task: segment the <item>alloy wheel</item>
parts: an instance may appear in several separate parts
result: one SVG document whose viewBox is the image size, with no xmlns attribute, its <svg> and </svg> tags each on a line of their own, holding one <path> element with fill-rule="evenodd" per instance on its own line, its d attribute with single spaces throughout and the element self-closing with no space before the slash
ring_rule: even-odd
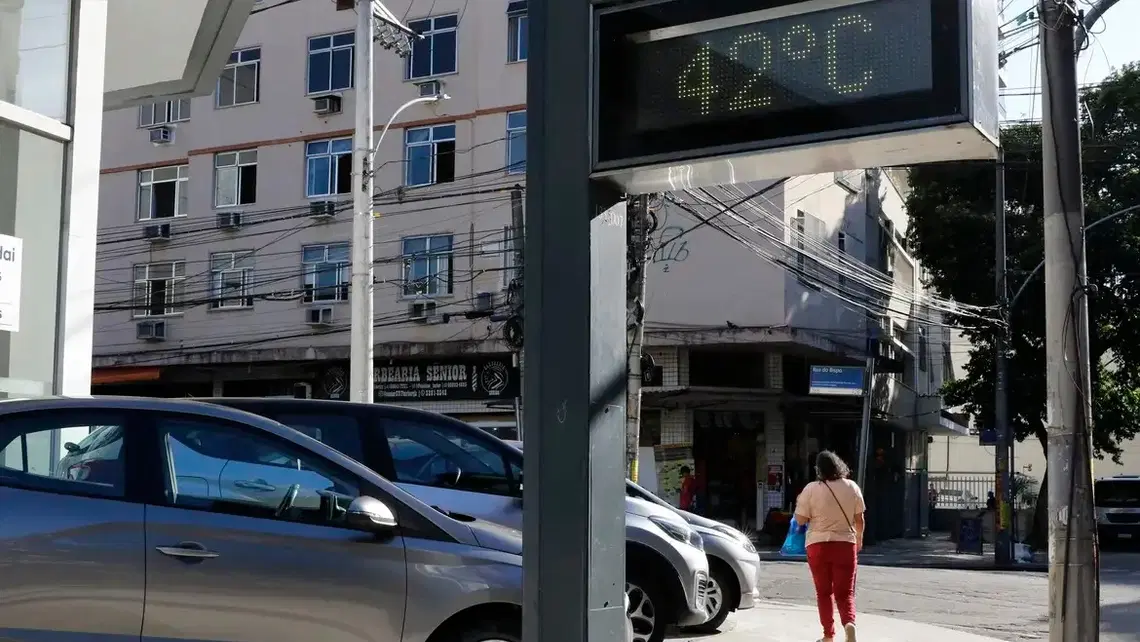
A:
<svg viewBox="0 0 1140 642">
<path fill-rule="evenodd" d="M 720 584 L 716 581 L 715 576 L 710 576 L 707 581 L 706 587 L 705 610 L 710 621 L 716 618 L 725 605 L 724 595 Z"/>
<path fill-rule="evenodd" d="M 652 637 L 657 624 L 655 607 L 649 596 L 640 586 L 626 582 L 626 593 L 629 599 L 629 605 L 627 614 L 631 621 L 633 632 L 633 642 L 648 642 Z"/>
</svg>

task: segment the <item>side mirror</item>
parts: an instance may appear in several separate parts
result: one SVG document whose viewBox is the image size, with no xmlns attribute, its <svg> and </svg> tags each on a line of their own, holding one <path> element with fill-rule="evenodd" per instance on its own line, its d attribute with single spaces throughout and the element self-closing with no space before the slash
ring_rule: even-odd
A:
<svg viewBox="0 0 1140 642">
<path fill-rule="evenodd" d="M 79 446 L 72 442 L 66 442 L 64 445 L 65 450 L 69 453 L 74 453 L 79 450 Z"/>
<path fill-rule="evenodd" d="M 350 527 L 365 531 L 375 532 L 393 529 L 399 524 L 393 512 L 386 504 L 379 500 L 368 496 L 361 496 L 352 500 L 346 512 L 346 522 Z"/>
</svg>

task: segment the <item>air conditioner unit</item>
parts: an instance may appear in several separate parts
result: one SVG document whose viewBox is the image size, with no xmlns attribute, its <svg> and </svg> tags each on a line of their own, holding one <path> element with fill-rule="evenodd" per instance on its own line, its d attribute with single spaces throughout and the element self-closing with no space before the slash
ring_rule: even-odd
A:
<svg viewBox="0 0 1140 642">
<path fill-rule="evenodd" d="M 242 212 L 233 212 L 217 212 L 217 227 L 221 229 L 235 229 L 240 227 L 242 223 Z"/>
<path fill-rule="evenodd" d="M 313 97 L 314 107 L 314 113 L 320 115 L 329 115 L 341 113 L 342 109 L 342 101 L 340 96 L 332 95 Z"/>
<path fill-rule="evenodd" d="M 310 216 L 316 218 L 327 218 L 335 216 L 336 202 L 334 201 L 315 201 L 310 203 Z"/>
<path fill-rule="evenodd" d="M 408 315 L 410 320 L 422 323 L 426 323 L 429 318 L 435 316 L 437 305 L 435 301 L 417 301 L 409 304 Z"/>
<path fill-rule="evenodd" d="M 174 131 L 172 127 L 165 126 L 154 128 L 149 130 L 150 142 L 156 145 L 164 145 L 174 142 Z"/>
<path fill-rule="evenodd" d="M 331 307 L 315 307 L 306 309 L 306 324 L 316 326 L 326 326 L 333 323 L 334 309 Z"/>
<path fill-rule="evenodd" d="M 475 297 L 474 306 L 475 311 L 482 312 L 489 312 L 493 310 L 495 301 L 494 293 L 490 292 L 478 292 Z"/>
<path fill-rule="evenodd" d="M 442 84 L 438 79 L 417 84 L 420 97 L 430 97 L 440 95 L 442 92 Z"/>
<path fill-rule="evenodd" d="M 167 338 L 166 331 L 166 321 L 162 320 L 149 320 L 137 323 L 136 330 L 138 339 L 150 341 L 163 341 Z"/>
<path fill-rule="evenodd" d="M 355 8 L 355 0 L 335 0 L 335 6 L 337 11 L 348 10 Z"/>
<path fill-rule="evenodd" d="M 170 239 L 172 235 L 171 224 L 156 224 L 154 225 L 148 225 L 144 230 L 144 238 L 151 241 L 165 241 Z"/>
</svg>

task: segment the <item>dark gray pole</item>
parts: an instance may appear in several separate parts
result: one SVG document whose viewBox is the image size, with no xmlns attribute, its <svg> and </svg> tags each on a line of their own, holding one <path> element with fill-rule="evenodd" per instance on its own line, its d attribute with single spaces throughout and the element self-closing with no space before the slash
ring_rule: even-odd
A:
<svg viewBox="0 0 1140 642">
<path fill-rule="evenodd" d="M 511 253 L 511 269 L 506 276 L 510 285 L 508 291 L 514 291 L 511 311 L 517 319 L 521 318 L 523 307 L 523 291 L 518 289 L 522 287 L 525 241 L 524 237 L 525 223 L 524 196 L 522 188 L 516 185 L 510 195 L 511 202 L 512 228 L 509 247 L 503 247 L 504 251 Z M 524 431 L 522 419 L 521 389 L 513 401 L 516 427 L 516 438 L 524 442 Z M 521 370 L 523 359 L 523 347 L 516 345 L 515 364 Z"/>
<path fill-rule="evenodd" d="M 875 359 L 878 349 L 877 327 L 873 326 L 869 328 L 867 342 L 867 356 L 865 361 L 864 378 L 863 403 L 857 455 L 856 482 L 866 493 L 866 473 L 869 456 L 871 437 L 871 427 L 875 363 Z M 868 316 L 868 322 L 877 321 L 876 317 Z"/>
<path fill-rule="evenodd" d="M 995 283 L 998 308 L 1005 323 L 999 328 L 995 346 L 995 429 L 997 436 L 997 446 L 995 450 L 995 479 L 998 510 L 995 519 L 996 524 L 995 561 L 998 566 L 1009 566 L 1013 560 L 1013 545 L 1011 529 L 1012 498 L 1010 472 L 1013 435 L 1009 425 L 1008 396 L 1008 332 L 1010 317 L 1006 287 L 1007 263 L 1005 206 L 1005 177 L 1004 152 L 1000 149 L 995 171 Z"/>
<path fill-rule="evenodd" d="M 527 437 L 524 482 L 524 572 L 523 639 L 527 642 L 608 642 L 625 636 L 624 583 L 624 418 L 626 354 L 626 238 L 624 201 L 590 183 L 592 5 L 586 0 L 531 0 L 528 6 L 530 48 L 527 74 L 528 144 L 525 244 L 524 334 L 526 349 L 523 414 Z"/>
<path fill-rule="evenodd" d="M 1050 577 L 1049 588 L 1050 642 L 1096 642 L 1099 636 L 1099 607 L 1090 455 L 1091 399 L 1082 183 L 1075 40 L 1076 14 L 1070 3 L 1057 0 L 1041 0 L 1042 86 L 1042 146 L 1044 181 L 1044 246 L 1045 254 L 1047 403 L 1046 408 Z"/>
<path fill-rule="evenodd" d="M 641 367 L 645 330 L 648 254 L 648 196 L 642 195 L 628 199 L 628 213 L 630 276 L 627 286 L 627 309 L 630 316 L 628 335 L 626 423 L 627 473 L 630 480 L 639 482 L 639 460 L 641 393 L 643 374 Z"/>
</svg>

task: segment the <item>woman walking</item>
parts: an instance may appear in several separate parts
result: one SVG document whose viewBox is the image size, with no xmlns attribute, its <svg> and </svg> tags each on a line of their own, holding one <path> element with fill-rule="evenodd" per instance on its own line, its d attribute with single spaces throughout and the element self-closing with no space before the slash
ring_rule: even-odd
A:
<svg viewBox="0 0 1140 642">
<path fill-rule="evenodd" d="M 849 479 L 850 469 L 838 456 L 829 451 L 821 451 L 816 460 L 817 481 L 807 485 L 797 499 L 795 514 L 797 522 L 807 525 L 806 548 L 808 563 L 815 587 L 820 620 L 823 630 L 822 642 L 833 642 L 836 636 L 833 601 L 838 608 L 846 642 L 856 642 L 855 615 L 855 593 L 857 554 L 862 548 L 865 523 L 865 503 L 859 486 Z"/>
</svg>

